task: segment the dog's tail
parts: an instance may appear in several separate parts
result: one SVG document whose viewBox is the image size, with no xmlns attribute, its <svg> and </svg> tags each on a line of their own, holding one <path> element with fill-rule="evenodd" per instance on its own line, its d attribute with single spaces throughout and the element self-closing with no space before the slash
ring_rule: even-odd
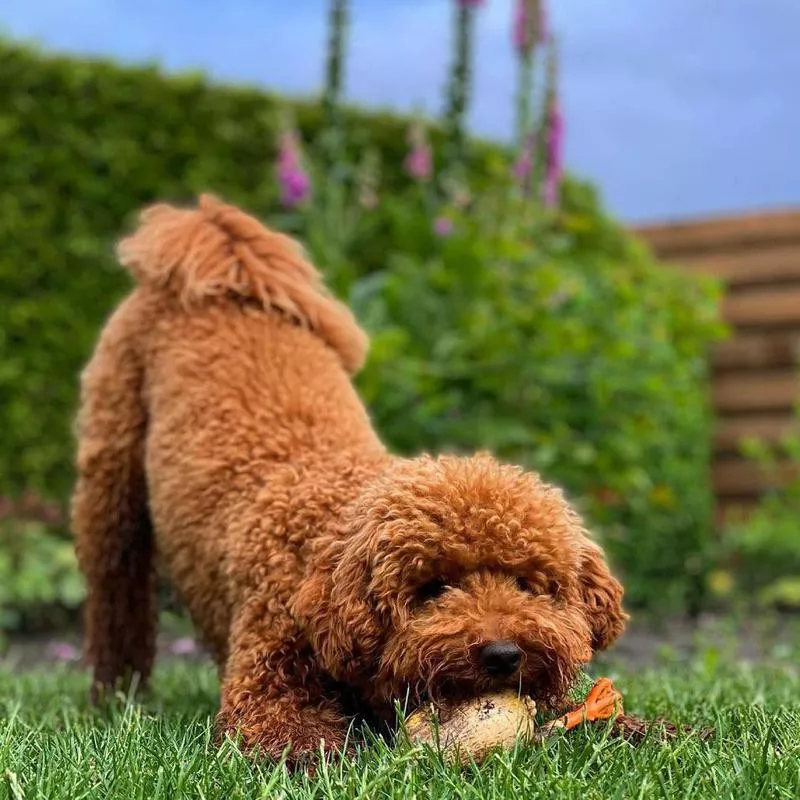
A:
<svg viewBox="0 0 800 800">
<path fill-rule="evenodd" d="M 209 195 L 201 195 L 197 209 L 181 209 L 165 204 L 153 205 L 141 212 L 139 229 L 119 244 L 117 252 L 121 263 L 143 284 L 155 285 L 175 293 L 187 307 L 210 297 L 231 297 L 255 302 L 266 310 L 278 310 L 315 332 L 338 354 L 346 370 L 352 374 L 360 369 L 366 357 L 369 340 L 348 309 L 328 293 L 317 270 L 303 255 L 299 244 L 287 236 L 267 228 L 252 216 Z"/>
</svg>

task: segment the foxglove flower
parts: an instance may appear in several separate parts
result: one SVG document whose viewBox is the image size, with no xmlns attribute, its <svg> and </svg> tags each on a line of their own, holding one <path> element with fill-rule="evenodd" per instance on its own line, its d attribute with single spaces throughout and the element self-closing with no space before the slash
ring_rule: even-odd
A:
<svg viewBox="0 0 800 800">
<path fill-rule="evenodd" d="M 556 97 L 552 98 L 549 106 L 547 118 L 547 137 L 546 170 L 543 189 L 543 200 L 546 206 L 551 207 L 557 205 L 563 167 L 564 120 L 560 105 Z"/>
<path fill-rule="evenodd" d="M 296 132 L 290 130 L 282 134 L 279 147 L 277 166 L 277 177 L 282 191 L 281 202 L 286 208 L 295 208 L 306 201 L 310 195 L 311 185 L 309 177 L 303 167 L 301 158 L 300 145 Z"/>
<path fill-rule="evenodd" d="M 415 180 L 421 182 L 429 182 L 433 172 L 433 160 L 432 151 L 424 125 L 416 123 L 410 128 L 408 138 L 411 148 L 405 160 L 404 165 L 406 172 Z"/>
<path fill-rule="evenodd" d="M 544 3 L 540 0 L 516 0 L 513 28 L 513 41 L 516 51 L 521 55 L 527 55 L 532 51 L 536 44 L 546 41 L 548 35 L 546 21 Z"/>
<path fill-rule="evenodd" d="M 528 192 L 533 171 L 535 138 L 534 134 L 529 134 L 526 138 L 525 143 L 512 167 L 512 174 L 520 188 L 525 192 Z"/>
</svg>

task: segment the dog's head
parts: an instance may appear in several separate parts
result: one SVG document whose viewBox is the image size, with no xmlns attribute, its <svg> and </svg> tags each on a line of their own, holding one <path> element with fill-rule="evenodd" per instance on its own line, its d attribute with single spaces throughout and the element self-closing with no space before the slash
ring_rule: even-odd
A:
<svg viewBox="0 0 800 800">
<path fill-rule="evenodd" d="M 481 457 L 398 460 L 381 478 L 365 488 L 339 532 L 312 557 L 308 575 L 293 601 L 293 610 L 325 669 L 336 679 L 358 688 L 374 705 L 389 704 L 394 700 L 473 696 L 502 687 L 515 687 L 544 703 L 561 698 L 580 667 L 621 633 L 626 617 L 621 607 L 622 588 L 610 573 L 600 548 L 588 537 L 580 519 L 559 490 L 534 475 Z"/>
</svg>

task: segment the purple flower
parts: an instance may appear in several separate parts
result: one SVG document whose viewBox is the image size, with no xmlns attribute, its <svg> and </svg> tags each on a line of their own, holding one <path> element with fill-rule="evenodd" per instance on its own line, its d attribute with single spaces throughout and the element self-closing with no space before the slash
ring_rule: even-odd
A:
<svg viewBox="0 0 800 800">
<path fill-rule="evenodd" d="M 300 146 L 297 135 L 294 131 L 287 131 L 281 137 L 278 155 L 277 172 L 278 180 L 282 190 L 281 199 L 282 204 L 288 208 L 293 208 L 303 203 L 310 196 L 311 182 L 301 163 Z"/>
<path fill-rule="evenodd" d="M 75 662 L 80 660 L 81 654 L 79 649 L 73 645 L 67 642 L 61 642 L 56 641 L 49 643 L 46 649 L 47 656 L 52 659 L 65 662 Z"/>
<path fill-rule="evenodd" d="M 462 8 L 478 8 L 485 4 L 485 0 L 456 0 L 457 4 Z"/>
<path fill-rule="evenodd" d="M 432 177 L 433 169 L 433 161 L 432 150 L 424 126 L 420 123 L 415 123 L 410 128 L 408 138 L 411 147 L 404 162 L 405 171 L 415 180 L 426 183 Z"/>
<path fill-rule="evenodd" d="M 449 236 L 452 234 L 454 227 L 453 221 L 447 217 L 443 216 L 438 216 L 434 222 L 433 227 L 435 234 L 439 237 L 444 238 Z"/>
<path fill-rule="evenodd" d="M 405 161 L 405 168 L 408 174 L 416 180 L 424 182 L 430 179 L 432 172 L 432 156 L 429 145 L 421 144 L 414 147 L 408 154 Z"/>
<path fill-rule="evenodd" d="M 551 101 L 549 106 L 547 124 L 547 154 L 546 171 L 543 189 L 543 199 L 546 206 L 551 207 L 557 205 L 559 189 L 563 170 L 564 119 L 558 100 L 554 97 Z"/>
<path fill-rule="evenodd" d="M 169 647 L 169 651 L 173 654 L 183 656 L 195 654 L 198 648 L 196 640 L 191 637 L 180 637 L 172 642 Z"/>
<path fill-rule="evenodd" d="M 513 36 L 514 47 L 520 55 L 527 55 L 537 43 L 544 42 L 548 39 L 546 14 L 543 0 L 517 0 L 514 13 Z"/>
<path fill-rule="evenodd" d="M 282 175 L 282 204 L 288 208 L 292 208 L 302 204 L 308 196 L 310 189 L 310 180 L 304 171 L 299 169 L 294 171 L 288 171 Z"/>
<path fill-rule="evenodd" d="M 541 0 L 539 7 L 539 32 L 538 41 L 541 43 L 545 43 L 551 40 L 550 22 L 546 5 L 544 0 Z"/>
</svg>

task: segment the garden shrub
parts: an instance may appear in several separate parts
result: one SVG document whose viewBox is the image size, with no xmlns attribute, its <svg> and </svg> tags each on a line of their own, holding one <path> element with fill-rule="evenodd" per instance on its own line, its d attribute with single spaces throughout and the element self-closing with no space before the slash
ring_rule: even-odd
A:
<svg viewBox="0 0 800 800">
<path fill-rule="evenodd" d="M 17 520 L 0 520 L 0 536 L 2 540 L 0 547 L 0 650 L 3 644 L 6 632 L 21 629 L 28 631 L 48 629 L 57 624 L 74 622 L 76 610 L 84 599 L 84 585 L 78 573 L 72 540 L 64 532 L 34 521 Z"/>
<path fill-rule="evenodd" d="M 800 534 L 797 529 L 800 518 L 800 476 L 779 487 L 765 493 L 754 510 L 744 518 L 728 525 L 722 539 L 725 556 L 723 560 L 732 567 L 740 597 L 757 606 L 800 610 Z M 800 435 L 790 432 L 773 445 L 759 439 L 747 439 L 742 444 L 742 451 L 767 473 L 788 464 L 800 465 Z M 800 420 L 800 408 L 796 414 Z"/>
</svg>

